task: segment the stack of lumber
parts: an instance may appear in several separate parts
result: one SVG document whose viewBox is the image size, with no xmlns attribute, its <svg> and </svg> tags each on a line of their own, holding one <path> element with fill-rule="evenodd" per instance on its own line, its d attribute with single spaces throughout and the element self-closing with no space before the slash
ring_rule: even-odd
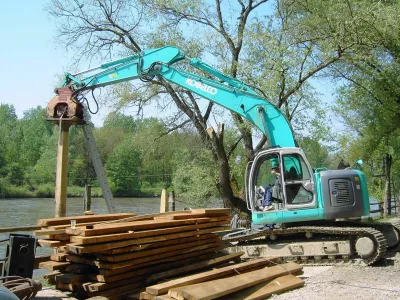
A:
<svg viewBox="0 0 400 300">
<path fill-rule="evenodd" d="M 71 228 L 71 220 L 74 220 L 78 226 L 82 226 L 98 224 L 102 222 L 115 221 L 135 216 L 135 214 L 129 213 L 118 213 L 114 214 L 94 215 L 64 217 L 45 219 L 39 219 L 36 224 L 42 228 L 33 232 L 38 239 L 38 244 L 42 247 L 54 248 L 57 251 L 50 257 L 51 261 L 45 262 L 40 262 L 39 267 L 53 271 L 62 270 L 70 263 L 66 263 L 65 245 L 70 243 L 70 239 L 71 235 L 66 232 L 67 228 Z"/>
<path fill-rule="evenodd" d="M 197 210 L 138 216 L 122 214 L 112 215 L 115 219 L 94 220 L 95 216 L 87 216 L 49 219 L 37 221 L 42 229 L 35 234 L 48 238 L 39 240 L 40 246 L 56 248 L 56 252 L 49 261 L 41 263 L 39 267 L 54 271 L 45 277 L 54 280 L 57 289 L 73 291 L 83 298 L 100 296 L 112 299 L 125 299 L 128 295 L 143 290 L 148 284 L 178 275 L 188 271 L 189 266 L 195 266 L 190 271 L 200 270 L 240 258 L 240 254 L 233 254 L 227 255 L 219 252 L 225 248 L 216 232 L 230 229 L 230 218 L 228 209 L 201 209 Z M 76 227 L 71 229 L 71 220 L 76 220 Z"/>
<path fill-rule="evenodd" d="M 302 273 L 302 267 L 296 263 L 292 262 L 270 266 L 274 261 L 263 258 L 236 264 L 164 282 L 147 287 L 145 292 L 141 292 L 138 296 L 133 294 L 127 298 L 131 300 L 137 299 L 166 300 L 176 299 L 179 300 L 189 299 L 193 300 L 200 299 L 248 299 L 246 300 L 264 299 L 274 294 L 281 293 L 304 285 L 304 281 L 294 275 Z"/>
</svg>

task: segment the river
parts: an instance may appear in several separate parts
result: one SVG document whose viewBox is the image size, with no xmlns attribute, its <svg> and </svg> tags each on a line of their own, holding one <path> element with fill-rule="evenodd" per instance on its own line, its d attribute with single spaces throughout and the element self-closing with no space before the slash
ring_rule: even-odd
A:
<svg viewBox="0 0 400 300">
<path fill-rule="evenodd" d="M 53 218 L 55 214 L 55 206 L 54 199 L 50 198 L 35 198 L 11 199 L 0 199 L 0 228 L 11 227 L 33 226 L 37 224 L 37 219 Z M 160 198 L 114 198 L 116 208 L 118 212 L 125 212 L 134 213 L 138 215 L 154 213 L 158 213 L 160 209 Z M 83 202 L 82 198 L 67 198 L 67 216 L 83 215 Z M 92 198 L 91 210 L 96 214 L 104 214 L 108 213 L 107 207 L 103 198 Z M 43 255 L 51 253 L 51 249 L 42 248 L 38 247 L 37 251 L 37 255 Z M 176 201 L 176 210 L 182 210 L 189 205 L 182 202 Z M 5 256 L 5 247 L 3 242 L 0 246 L 0 259 Z M 0 240 L 6 239 L 9 235 L 0 233 Z M 32 234 L 32 232 L 20 232 L 24 234 Z"/>
</svg>

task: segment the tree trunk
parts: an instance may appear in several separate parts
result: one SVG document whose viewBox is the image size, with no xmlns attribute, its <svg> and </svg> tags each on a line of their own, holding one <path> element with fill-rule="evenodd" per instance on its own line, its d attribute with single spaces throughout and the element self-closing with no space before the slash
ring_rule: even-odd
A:
<svg viewBox="0 0 400 300">
<path fill-rule="evenodd" d="M 385 217 L 389 215 L 391 215 L 391 204 L 392 200 L 391 189 L 391 172 L 392 156 L 388 153 L 386 153 L 385 160 L 385 182 L 384 203 L 384 215 Z"/>
</svg>

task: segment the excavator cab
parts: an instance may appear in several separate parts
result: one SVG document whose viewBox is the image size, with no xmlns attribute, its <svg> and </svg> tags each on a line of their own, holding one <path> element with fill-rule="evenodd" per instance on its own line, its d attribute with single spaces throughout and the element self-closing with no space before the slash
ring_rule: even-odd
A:
<svg viewBox="0 0 400 300">
<path fill-rule="evenodd" d="M 317 200 L 314 193 L 314 180 L 312 170 L 301 149 L 292 147 L 294 148 L 276 148 L 260 151 L 252 162 L 248 169 L 248 191 L 247 195 L 248 205 L 253 214 L 253 221 L 256 220 L 255 224 L 268 224 L 281 223 L 286 220 L 295 221 L 297 215 L 301 216 L 301 220 L 313 218 L 308 216 L 306 210 L 317 208 Z M 316 218 L 320 218 L 318 212 Z"/>
</svg>

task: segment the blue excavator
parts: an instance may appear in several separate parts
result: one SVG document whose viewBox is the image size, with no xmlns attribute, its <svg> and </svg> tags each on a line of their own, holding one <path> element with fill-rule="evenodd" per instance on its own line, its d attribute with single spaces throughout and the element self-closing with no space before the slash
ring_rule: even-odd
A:
<svg viewBox="0 0 400 300">
<path fill-rule="evenodd" d="M 388 249 L 395 249 L 399 246 L 400 227 L 399 223 L 368 223 L 359 221 L 370 214 L 370 204 L 365 174 L 358 169 L 330 170 L 323 168 L 313 169 L 301 149 L 297 147 L 290 124 L 280 110 L 266 99 L 258 94 L 254 88 L 213 68 L 196 58 L 188 58 L 181 49 L 171 46 L 161 48 L 148 50 L 75 74 L 66 73 L 63 85 L 55 90 L 56 96 L 48 103 L 47 110 L 49 118 L 61 118 L 82 121 L 84 117 L 80 96 L 83 92 L 97 88 L 131 80 L 140 79 L 146 81 L 155 77 L 160 78 L 222 106 L 238 114 L 256 126 L 267 138 L 269 147 L 260 151 L 248 164 L 246 170 L 246 202 L 252 216 L 251 228 L 224 237 L 225 241 L 231 243 L 233 252 L 245 250 L 247 257 L 262 256 L 276 256 L 305 263 L 335 263 L 339 261 L 359 261 L 370 266 L 383 257 Z M 199 72 L 193 73 L 173 65 L 185 59 Z"/>
</svg>

